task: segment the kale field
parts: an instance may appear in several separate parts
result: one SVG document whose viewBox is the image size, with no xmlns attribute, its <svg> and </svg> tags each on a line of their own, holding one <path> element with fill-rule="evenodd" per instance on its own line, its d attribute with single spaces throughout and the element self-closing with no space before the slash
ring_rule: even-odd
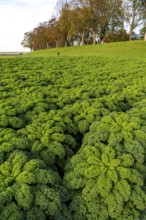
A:
<svg viewBox="0 0 146 220">
<path fill-rule="evenodd" d="M 0 59 L 0 220 L 146 220 L 146 215 L 146 59 L 137 60 L 106 58 L 95 56 L 58 56 L 56 57 L 30 57 L 6 58 Z"/>
</svg>

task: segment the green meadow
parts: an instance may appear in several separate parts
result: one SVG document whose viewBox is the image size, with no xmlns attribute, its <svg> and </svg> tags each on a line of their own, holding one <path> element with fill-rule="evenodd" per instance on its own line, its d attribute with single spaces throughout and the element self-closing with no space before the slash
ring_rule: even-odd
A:
<svg viewBox="0 0 146 220">
<path fill-rule="evenodd" d="M 125 59 L 144 59 L 145 57 L 146 46 L 146 42 L 138 40 L 136 41 L 132 41 L 112 43 L 101 44 L 85 46 L 78 46 L 62 48 L 49 49 L 32 52 L 27 54 L 27 56 L 43 56 L 52 57 L 57 56 L 58 52 L 60 52 L 60 55 L 63 56 L 99 56 L 104 58 Z"/>
<path fill-rule="evenodd" d="M 146 220 L 146 214 L 146 43 L 142 41 L 125 42 L 78 47 L 62 48 L 37 51 L 18 57 L 7 57 L 0 59 L 0 220 L 123 220 Z"/>
</svg>

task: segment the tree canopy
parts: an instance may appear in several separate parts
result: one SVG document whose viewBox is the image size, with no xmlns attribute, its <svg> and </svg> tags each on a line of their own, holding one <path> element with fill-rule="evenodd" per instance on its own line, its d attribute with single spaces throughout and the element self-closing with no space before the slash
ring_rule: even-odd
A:
<svg viewBox="0 0 146 220">
<path fill-rule="evenodd" d="M 128 40 L 134 33 L 135 28 L 144 23 L 145 15 L 145 9 L 146 1 L 144 0 L 103 0 L 70 0 L 66 1 L 62 0 L 58 0 L 56 7 L 56 16 L 53 17 L 48 21 L 40 23 L 39 25 L 32 30 L 25 33 L 24 38 L 21 44 L 25 47 L 31 48 L 29 49 L 33 50 L 37 50 L 63 46 L 71 46 L 75 44 L 79 45 L 100 43 L 106 38 L 108 42 Z"/>
</svg>

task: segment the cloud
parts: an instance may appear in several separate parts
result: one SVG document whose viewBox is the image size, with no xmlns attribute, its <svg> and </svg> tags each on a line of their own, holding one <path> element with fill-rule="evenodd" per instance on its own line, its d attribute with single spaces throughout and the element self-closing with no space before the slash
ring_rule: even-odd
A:
<svg viewBox="0 0 146 220">
<path fill-rule="evenodd" d="M 55 6 L 57 1 L 49 0 L 0 0 L 0 26 L 1 30 L 0 37 L 0 51 L 20 51 L 24 50 L 21 44 L 22 39 L 23 41 L 24 33 L 31 30 L 39 24 L 40 22 L 47 21 L 50 19 L 53 13 L 53 10 Z"/>
</svg>

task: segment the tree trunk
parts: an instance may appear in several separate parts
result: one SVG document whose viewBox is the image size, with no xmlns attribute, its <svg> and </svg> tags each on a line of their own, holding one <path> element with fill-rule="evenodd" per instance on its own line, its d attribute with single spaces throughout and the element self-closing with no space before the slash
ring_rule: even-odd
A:
<svg viewBox="0 0 146 220">
<path fill-rule="evenodd" d="M 67 40 L 65 38 L 65 47 L 67 47 Z"/>
<path fill-rule="evenodd" d="M 93 45 L 97 44 L 96 43 L 96 32 L 97 31 L 93 30 Z"/>
<path fill-rule="evenodd" d="M 64 34 L 64 46 L 67 47 L 68 45 L 68 34 L 66 34 L 68 33 Z"/>
<path fill-rule="evenodd" d="M 146 41 L 146 33 L 145 31 L 144 37 L 144 41 Z"/>
<path fill-rule="evenodd" d="M 129 40 L 130 40 L 133 32 L 134 22 L 134 17 L 133 15 L 132 20 L 130 26 L 129 36 Z"/>
<path fill-rule="evenodd" d="M 55 42 L 56 46 L 57 49 L 59 46 L 58 47 L 59 43 L 57 39 Z"/>
<path fill-rule="evenodd" d="M 111 34 L 111 42 L 115 41 L 114 40 L 114 36 L 115 22 L 114 15 L 112 15 L 112 21 Z"/>
<path fill-rule="evenodd" d="M 48 50 L 49 46 L 48 41 L 46 44 L 46 47 Z"/>
<path fill-rule="evenodd" d="M 84 44 L 85 32 L 83 29 L 82 35 L 81 44 L 79 45 L 83 46 Z"/>
</svg>

